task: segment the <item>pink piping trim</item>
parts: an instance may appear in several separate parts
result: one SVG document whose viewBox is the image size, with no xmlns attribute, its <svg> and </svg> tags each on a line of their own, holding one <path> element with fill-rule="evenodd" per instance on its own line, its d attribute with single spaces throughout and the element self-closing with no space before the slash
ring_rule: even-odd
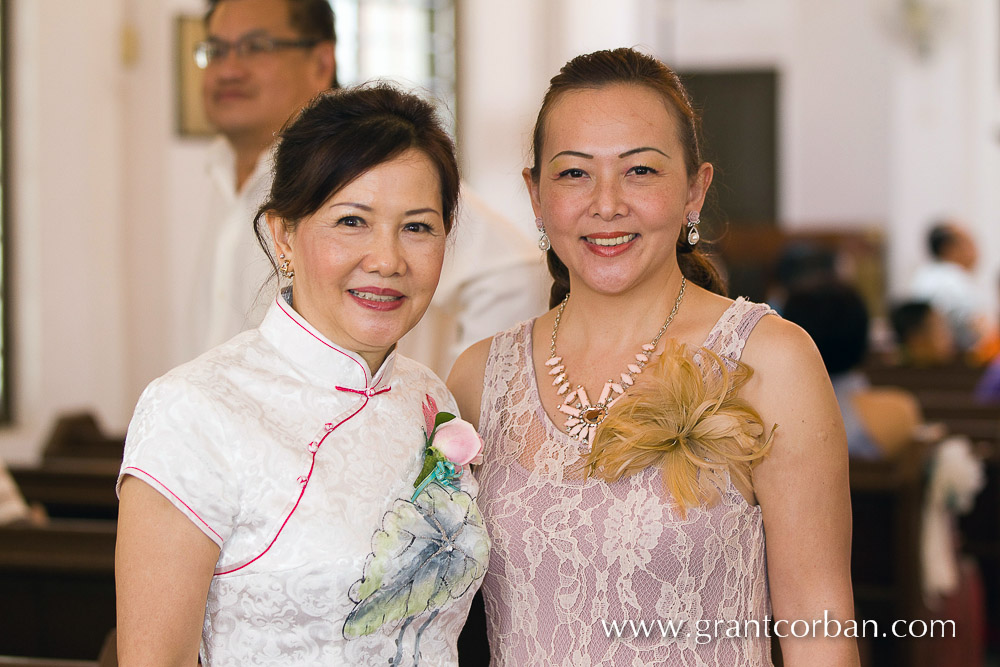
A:
<svg viewBox="0 0 1000 667">
<path fill-rule="evenodd" d="M 180 503 L 207 528 L 211 532 L 218 537 L 220 543 L 224 541 L 221 535 L 220 535 L 185 502 L 167 486 L 155 477 L 146 471 L 134 466 L 128 466 L 123 470 L 134 470 L 139 472 L 148 477 L 157 483 Z"/>
<path fill-rule="evenodd" d="M 370 398 L 371 397 L 391 390 L 391 385 L 378 389 L 372 387 L 362 390 L 339 386 L 335 386 L 335 389 L 340 391 L 353 393 L 362 395 Z"/>
<path fill-rule="evenodd" d="M 235 572 L 248 566 L 265 555 L 277 540 L 283 530 L 299 505 L 306 490 L 315 466 L 315 458 L 319 448 L 331 433 L 359 413 L 367 404 L 370 399 L 366 394 L 364 401 L 357 410 L 327 431 L 317 444 L 316 450 L 312 452 L 312 457 L 309 471 L 306 476 L 299 495 L 293 507 L 279 528 L 273 539 L 262 552 L 252 559 L 238 566 L 228 570 L 215 572 L 213 576 L 223 575 Z"/>
<path fill-rule="evenodd" d="M 360 367 L 366 378 L 368 377 L 368 370 L 354 358 L 333 346 L 317 336 L 303 325 L 285 309 L 285 304 L 282 303 L 283 298 L 279 296 L 276 301 L 280 309 L 298 326 L 311 336 L 324 345 L 348 358 Z"/>
<path fill-rule="evenodd" d="M 229 574 L 247 567 L 265 555 L 275 543 L 299 505 L 307 488 L 315 466 L 315 459 L 319 449 L 332 432 L 362 411 L 372 396 L 390 391 L 391 385 L 377 390 L 373 387 L 359 390 L 336 386 L 337 390 L 359 394 L 366 398 L 357 410 L 329 429 L 316 445 L 316 449 L 312 453 L 310 468 L 302 484 L 302 488 L 296 501 L 272 540 L 262 552 L 252 559 L 236 567 L 222 571 L 216 571 L 213 576 Z M 315 339 L 332 350 L 341 354 L 359 366 L 367 379 L 368 375 L 367 369 L 354 358 L 326 342 L 307 329 L 286 310 L 281 298 L 277 297 L 276 302 L 281 310 L 294 323 Z"/>
</svg>

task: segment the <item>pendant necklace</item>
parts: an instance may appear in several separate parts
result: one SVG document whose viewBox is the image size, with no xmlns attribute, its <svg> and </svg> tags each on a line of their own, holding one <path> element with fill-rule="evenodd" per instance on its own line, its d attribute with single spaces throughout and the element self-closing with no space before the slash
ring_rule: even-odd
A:
<svg viewBox="0 0 1000 667">
<path fill-rule="evenodd" d="M 554 376 L 552 384 L 557 387 L 557 395 L 564 397 L 557 409 L 568 416 L 564 425 L 565 431 L 580 442 L 580 450 L 583 454 L 590 452 L 590 444 L 597 427 L 606 417 L 609 409 L 627 390 L 634 382 L 635 376 L 641 373 L 657 346 L 658 342 L 676 315 L 685 294 L 686 279 L 682 276 L 679 292 L 672 309 L 652 341 L 643 345 L 640 352 L 635 355 L 635 361 L 629 363 L 619 380 L 609 380 L 605 383 L 597 402 L 592 404 L 583 386 L 579 385 L 571 392 L 565 365 L 556 353 L 556 341 L 561 318 L 570 295 L 566 295 L 557 310 L 550 341 L 550 356 L 544 365 L 549 367 L 548 376 Z"/>
</svg>

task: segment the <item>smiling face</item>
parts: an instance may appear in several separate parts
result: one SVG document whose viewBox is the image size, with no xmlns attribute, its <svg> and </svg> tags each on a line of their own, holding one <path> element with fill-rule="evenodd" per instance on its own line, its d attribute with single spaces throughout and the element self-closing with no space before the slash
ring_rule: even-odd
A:
<svg viewBox="0 0 1000 667">
<path fill-rule="evenodd" d="M 688 174 L 675 120 L 659 94 L 644 86 L 613 84 L 602 88 L 570 90 L 559 96 L 545 119 L 543 148 L 537 158 L 540 173 L 536 182 L 528 169 L 524 173 L 536 215 L 542 218 L 554 251 L 566 265 L 574 291 L 582 285 L 601 294 L 616 294 L 648 285 L 663 286 L 677 269 L 675 245 L 687 212 L 701 209 L 712 175 L 712 167 L 705 162 L 695 174 Z"/>
<path fill-rule="evenodd" d="M 211 62 L 204 71 L 203 86 L 204 107 L 209 121 L 233 143 L 249 142 L 267 145 L 289 116 L 315 95 L 329 86 L 335 66 L 332 42 L 324 42 L 311 47 L 282 49 L 271 52 L 239 56 L 231 50 L 221 59 Z M 207 38 L 232 45 L 245 38 L 266 37 L 283 40 L 297 40 L 303 38 L 291 25 L 287 0 L 227 0 L 218 4 L 207 26 Z"/>
<path fill-rule="evenodd" d="M 369 170 L 332 195 L 316 212 L 300 221 L 291 233 L 279 217 L 267 217 L 278 253 L 283 253 L 294 271 L 293 304 L 296 311 L 331 341 L 364 357 L 373 372 L 381 365 L 390 348 L 418 322 L 431 300 L 439 278 L 445 251 L 446 231 L 443 217 L 439 176 L 431 160 L 423 153 L 412 149 Z"/>
</svg>

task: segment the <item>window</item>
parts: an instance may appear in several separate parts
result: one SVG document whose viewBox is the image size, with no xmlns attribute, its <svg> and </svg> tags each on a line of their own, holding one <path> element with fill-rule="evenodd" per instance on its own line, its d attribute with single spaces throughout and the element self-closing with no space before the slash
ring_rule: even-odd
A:
<svg viewBox="0 0 1000 667">
<path fill-rule="evenodd" d="M 454 128 L 455 92 L 455 0 L 330 0 L 336 15 L 338 78 L 342 85 L 351 85 L 378 78 L 392 79 L 444 105 L 443 118 Z"/>
</svg>

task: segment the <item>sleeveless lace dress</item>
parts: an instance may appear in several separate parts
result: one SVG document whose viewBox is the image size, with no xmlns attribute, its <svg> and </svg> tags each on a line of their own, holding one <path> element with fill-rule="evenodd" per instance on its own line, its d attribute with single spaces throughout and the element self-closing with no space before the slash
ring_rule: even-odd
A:
<svg viewBox="0 0 1000 667">
<path fill-rule="evenodd" d="M 614 483 L 584 478 L 572 467 L 578 459 L 577 443 L 552 422 L 541 405 L 532 360 L 532 321 L 498 334 L 491 345 L 481 408 L 480 433 L 485 443 L 484 464 L 479 468 L 480 504 L 492 542 L 491 560 L 483 586 L 493 666 L 614 665 L 754 666 L 771 665 L 769 638 L 765 637 L 764 618 L 771 616 L 761 508 L 749 505 L 731 482 L 716 506 L 691 508 L 682 520 L 670 498 L 664 498 L 662 475 L 653 468 Z M 703 344 L 724 358 L 739 359 L 748 336 L 761 317 L 772 312 L 767 306 L 739 299 L 726 310 Z"/>
</svg>

